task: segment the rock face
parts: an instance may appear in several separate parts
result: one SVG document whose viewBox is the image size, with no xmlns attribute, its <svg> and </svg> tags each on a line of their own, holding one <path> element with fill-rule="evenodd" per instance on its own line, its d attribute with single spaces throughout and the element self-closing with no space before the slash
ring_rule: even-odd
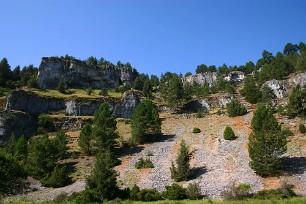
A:
<svg viewBox="0 0 306 204">
<path fill-rule="evenodd" d="M 96 66 L 87 64 L 83 61 L 78 60 L 74 59 L 70 60 L 66 60 L 54 57 L 43 57 L 38 72 L 38 84 L 39 88 L 46 89 L 56 89 L 61 79 L 62 80 L 66 88 L 88 88 L 90 87 L 95 89 L 108 88 L 113 88 L 117 87 L 121 83 L 127 85 L 131 84 L 132 77 L 132 73 L 130 69 L 126 68 L 117 68 L 112 66 L 106 65 Z"/>
<path fill-rule="evenodd" d="M 228 76 L 225 77 L 224 80 L 232 82 L 241 82 L 243 81 L 245 77 L 245 73 L 241 71 L 233 71 L 229 73 Z"/>
<path fill-rule="evenodd" d="M 21 111 L 32 114 L 38 114 L 62 110 L 66 108 L 65 103 L 66 102 L 62 99 L 47 97 L 43 97 L 36 94 L 35 93 L 22 90 L 17 90 L 19 91 L 14 91 L 8 96 L 5 110 L 16 110 Z"/>
<path fill-rule="evenodd" d="M 11 93 L 7 100 L 6 110 L 16 110 L 25 112 L 31 114 L 38 114 L 50 112 L 54 112 L 61 111 L 66 114 L 70 116 L 93 116 L 95 112 L 99 109 L 100 103 L 107 102 L 110 108 L 114 112 L 115 117 L 130 118 L 132 115 L 135 109 L 140 103 L 140 99 L 138 95 L 133 91 L 128 91 L 124 93 L 122 99 L 118 100 L 113 98 L 103 98 L 103 97 L 94 99 L 90 98 L 86 99 L 82 98 L 73 99 L 51 98 L 53 97 L 40 96 L 32 92 L 20 90 Z"/>
<path fill-rule="evenodd" d="M 14 134 L 15 137 L 18 138 L 23 135 L 26 136 L 31 136 L 34 134 L 35 128 L 35 122 L 34 118 L 30 115 L 26 113 L 18 111 L 15 111 L 7 110 L 5 111 L 1 111 L 0 114 L 0 144 L 2 144 L 10 138 L 11 134 Z"/>
<path fill-rule="evenodd" d="M 306 72 L 303 73 L 295 75 L 297 76 L 291 77 L 287 80 L 271 80 L 264 83 L 264 85 L 267 85 L 273 92 L 277 99 L 281 99 L 285 97 L 286 96 L 290 95 L 290 94 L 294 87 L 295 87 L 298 85 L 302 86 L 303 88 L 306 84 Z"/>
<path fill-rule="evenodd" d="M 228 103 L 235 99 L 234 98 L 233 96 L 222 96 L 218 97 L 211 97 L 195 100 L 188 103 L 187 103 L 183 109 L 184 110 L 188 111 L 192 111 L 194 112 L 200 109 L 201 110 L 209 110 L 217 108 L 226 108 L 227 103 Z"/>
<path fill-rule="evenodd" d="M 212 86 L 215 81 L 217 81 L 217 76 L 215 72 L 207 72 L 205 73 L 197 74 L 189 76 L 184 79 L 184 82 L 191 83 L 191 84 L 195 82 L 201 85 L 204 85 L 202 84 L 206 83 L 210 86 Z"/>
</svg>

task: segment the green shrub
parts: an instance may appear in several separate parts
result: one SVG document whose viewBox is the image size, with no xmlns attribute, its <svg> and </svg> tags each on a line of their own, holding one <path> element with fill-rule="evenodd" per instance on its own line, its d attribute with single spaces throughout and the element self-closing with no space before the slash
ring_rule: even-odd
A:
<svg viewBox="0 0 306 204">
<path fill-rule="evenodd" d="M 181 186 L 175 183 L 174 183 L 170 186 L 166 186 L 166 191 L 163 192 L 163 196 L 167 199 L 172 200 L 182 200 L 187 198 L 186 193 L 186 189 L 185 189 Z"/>
<path fill-rule="evenodd" d="M 244 105 L 241 104 L 239 100 L 236 99 L 232 101 L 227 104 L 227 109 L 229 117 L 233 117 L 245 115 L 247 112 L 247 111 Z"/>
<path fill-rule="evenodd" d="M 306 134 L 306 128 L 304 124 L 300 123 L 299 126 L 299 131 L 304 134 L 305 132 Z"/>
<path fill-rule="evenodd" d="M 57 165 L 54 169 L 52 173 L 51 174 L 47 174 L 47 176 L 41 179 L 41 184 L 46 187 L 51 187 L 55 188 L 62 187 L 67 185 L 71 182 L 71 178 L 69 177 L 68 172 L 67 172 L 65 167 L 60 167 Z"/>
<path fill-rule="evenodd" d="M 136 169 L 145 168 L 154 168 L 153 162 L 148 158 L 145 159 L 141 158 L 135 163 L 135 167 Z"/>
<path fill-rule="evenodd" d="M 205 113 L 203 109 L 198 109 L 196 114 L 196 118 L 203 118 L 205 115 Z"/>
<path fill-rule="evenodd" d="M 258 199 L 282 199 L 294 197 L 296 196 L 295 192 L 292 190 L 293 186 L 293 185 L 284 184 L 281 188 L 274 189 L 268 190 L 263 190 L 256 193 L 253 197 L 253 198 Z"/>
<path fill-rule="evenodd" d="M 38 128 L 38 132 L 41 133 L 51 132 L 53 129 L 53 118 L 48 115 L 43 113 L 44 114 L 39 115 L 37 123 Z"/>
<path fill-rule="evenodd" d="M 196 134 L 201 132 L 202 131 L 198 128 L 194 128 L 192 132 L 193 133 L 195 133 Z"/>
<path fill-rule="evenodd" d="M 99 93 L 99 95 L 104 96 L 108 96 L 108 89 L 102 88 Z"/>
<path fill-rule="evenodd" d="M 37 77 L 36 76 L 32 76 L 28 81 L 27 83 L 27 87 L 30 88 L 37 88 L 38 86 Z"/>
<path fill-rule="evenodd" d="M 66 201 L 67 201 L 68 197 L 68 194 L 66 192 L 62 192 L 56 196 L 52 201 L 55 203 L 62 203 Z"/>
<path fill-rule="evenodd" d="M 227 140 L 234 140 L 238 137 L 236 137 L 234 132 L 231 127 L 227 125 L 224 132 L 224 139 Z"/>
<path fill-rule="evenodd" d="M 230 186 L 229 190 L 221 192 L 221 196 L 225 199 L 230 200 L 238 200 L 250 197 L 252 195 L 250 194 L 251 188 L 249 184 L 242 183 L 238 185 L 238 186 L 234 184 L 231 186 Z"/>
<path fill-rule="evenodd" d="M 162 198 L 161 194 L 154 188 L 152 189 L 144 189 L 140 190 L 137 194 L 137 199 L 141 201 L 154 201 L 161 200 Z"/>
<path fill-rule="evenodd" d="M 86 90 L 87 95 L 91 95 L 93 91 L 91 87 L 90 87 L 87 89 Z"/>
<path fill-rule="evenodd" d="M 282 116 L 286 115 L 285 109 L 284 106 L 280 105 L 277 107 L 277 110 L 278 114 L 282 115 Z"/>
<path fill-rule="evenodd" d="M 286 135 L 287 136 L 294 136 L 293 132 L 292 131 L 288 129 L 284 129 L 283 131 L 282 129 L 282 134 Z"/>
<path fill-rule="evenodd" d="M 198 183 L 192 182 L 194 183 L 189 183 L 189 184 L 186 190 L 186 195 L 188 199 L 192 200 L 196 200 L 200 198 L 201 198 L 201 189 Z"/>
</svg>

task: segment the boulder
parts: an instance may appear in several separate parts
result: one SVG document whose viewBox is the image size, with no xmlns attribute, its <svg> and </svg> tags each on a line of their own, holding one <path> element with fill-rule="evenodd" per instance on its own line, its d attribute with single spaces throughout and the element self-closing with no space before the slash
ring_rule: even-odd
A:
<svg viewBox="0 0 306 204">
<path fill-rule="evenodd" d="M 16 139 L 23 135 L 26 136 L 31 136 L 34 134 L 36 125 L 35 119 L 30 115 L 26 113 L 18 111 L 6 110 L 0 112 L 0 144 L 1 144 L 5 143 L 13 133 L 16 138 Z"/>
<path fill-rule="evenodd" d="M 224 80 L 232 82 L 242 82 L 244 80 L 245 76 L 246 76 L 244 72 L 240 71 L 233 71 L 229 73 L 228 76 L 225 77 Z"/>
</svg>

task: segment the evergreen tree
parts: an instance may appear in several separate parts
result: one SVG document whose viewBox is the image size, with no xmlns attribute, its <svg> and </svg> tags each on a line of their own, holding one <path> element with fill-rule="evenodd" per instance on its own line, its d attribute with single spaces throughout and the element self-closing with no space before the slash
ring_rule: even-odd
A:
<svg viewBox="0 0 306 204">
<path fill-rule="evenodd" d="M 20 192 L 23 188 L 27 175 L 26 171 L 23 168 L 15 159 L 12 155 L 6 153 L 0 149 L 0 198 L 10 194 L 14 194 Z"/>
<path fill-rule="evenodd" d="M 146 100 L 137 107 L 131 119 L 132 137 L 132 142 L 135 143 L 141 143 L 154 140 L 154 136 L 160 135 L 161 133 L 161 120 L 158 113 L 157 109 L 150 100 Z"/>
<path fill-rule="evenodd" d="M 1 86 L 5 87 L 7 82 L 7 81 L 11 80 L 12 76 L 12 73 L 10 69 L 10 64 L 9 66 L 8 62 L 6 58 L 3 58 L 0 62 L 0 86 Z"/>
<path fill-rule="evenodd" d="M 92 149 L 92 128 L 90 124 L 86 123 L 83 127 L 80 133 L 79 140 L 78 138 L 78 143 L 81 149 L 85 154 L 90 155 L 91 155 Z"/>
<path fill-rule="evenodd" d="M 86 180 L 86 189 L 90 191 L 93 195 L 94 196 L 96 201 L 102 202 L 106 199 L 107 200 L 114 199 L 118 194 L 119 190 L 116 184 L 116 175 L 117 177 L 116 171 L 112 169 L 115 166 L 114 161 L 114 155 L 111 151 L 107 150 L 104 152 L 102 152 L 97 155 L 96 159 L 92 173 Z"/>
<path fill-rule="evenodd" d="M 230 126 L 226 126 L 224 133 L 224 139 L 227 140 L 233 140 L 237 138 L 238 137 L 236 137 L 234 132 Z"/>
<path fill-rule="evenodd" d="M 273 115 L 274 111 L 272 105 L 260 105 L 257 109 L 252 120 L 252 127 L 251 125 L 252 132 L 249 138 L 249 155 L 251 159 L 250 164 L 251 168 L 255 170 L 257 174 L 264 177 L 269 176 L 279 175 L 282 170 L 282 162 L 280 156 L 286 152 L 286 146 L 287 142 L 285 133 L 281 131 L 281 127 L 278 123 L 276 119 Z"/>
<path fill-rule="evenodd" d="M 295 87 L 292 93 L 289 98 L 288 111 L 288 116 L 292 118 L 298 115 L 302 116 L 306 116 L 306 109 L 305 105 L 306 93 L 306 88 L 303 89 L 298 85 L 299 86 Z"/>
<path fill-rule="evenodd" d="M 255 80 L 251 77 L 247 76 L 244 82 L 244 86 L 241 92 L 242 94 L 249 103 L 256 104 L 260 99 L 260 94 L 259 90 L 256 85 Z"/>
<path fill-rule="evenodd" d="M 236 99 L 227 104 L 227 109 L 229 117 L 232 117 L 241 116 L 247 113 L 247 111 L 244 105 L 240 103 L 240 101 Z"/>
<path fill-rule="evenodd" d="M 66 146 L 68 143 L 67 137 L 64 131 L 63 130 L 59 130 L 56 134 L 56 136 L 52 141 L 57 150 L 57 157 L 63 159 L 65 157 L 67 150 L 67 146 Z"/>
<path fill-rule="evenodd" d="M 68 185 L 71 181 L 71 177 L 70 179 L 69 174 L 65 167 L 61 167 L 58 165 L 56 165 L 56 166 L 52 172 L 53 173 L 48 173 L 45 177 L 41 179 L 41 184 L 46 187 L 50 187 L 57 188 L 62 187 Z"/>
<path fill-rule="evenodd" d="M 95 114 L 93 122 L 92 133 L 93 138 L 96 140 L 96 147 L 97 147 L 99 151 L 104 151 L 108 150 L 113 151 L 117 145 L 117 143 L 116 139 L 119 137 L 118 134 L 116 125 L 117 123 L 112 114 L 107 103 L 105 102 L 100 105 L 99 109 Z"/>
<path fill-rule="evenodd" d="M 190 163 L 190 157 L 189 148 L 184 140 L 182 140 L 180 144 L 180 148 L 178 158 L 177 156 L 176 163 L 177 167 L 176 168 L 172 161 L 172 164 L 170 168 L 171 172 L 171 178 L 175 180 L 177 182 L 182 181 L 186 181 L 189 179 L 191 172 L 190 166 L 189 161 Z"/>
<path fill-rule="evenodd" d="M 61 93 L 65 93 L 66 90 L 64 80 L 65 79 L 61 78 L 57 86 L 57 90 Z"/>
<path fill-rule="evenodd" d="M 174 73 L 167 72 L 163 75 L 162 76 L 160 82 L 160 93 L 162 97 L 163 97 L 167 104 L 171 109 L 176 109 L 180 107 L 184 101 L 184 92 L 182 78 L 178 75 Z"/>
</svg>

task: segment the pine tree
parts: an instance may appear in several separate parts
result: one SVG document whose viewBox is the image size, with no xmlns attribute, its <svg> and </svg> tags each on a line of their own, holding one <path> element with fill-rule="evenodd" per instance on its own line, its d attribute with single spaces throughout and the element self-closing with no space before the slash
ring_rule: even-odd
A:
<svg viewBox="0 0 306 204">
<path fill-rule="evenodd" d="M 96 141 L 96 147 L 97 147 L 99 151 L 104 151 L 108 150 L 113 151 L 117 145 L 117 141 L 116 140 L 119 136 L 118 137 L 118 132 L 115 130 L 117 129 L 116 125 L 117 123 L 112 114 L 107 103 L 106 104 L 105 102 L 100 105 L 99 110 L 95 113 L 92 130 L 92 135 L 93 137 Z"/>
<path fill-rule="evenodd" d="M 259 89 L 258 89 L 254 79 L 252 78 L 254 77 L 246 77 L 245 81 L 244 82 L 244 86 L 241 92 L 242 92 L 242 94 L 249 103 L 256 104 L 260 99 L 260 94 Z"/>
<path fill-rule="evenodd" d="M 161 120 L 159 117 L 158 111 L 151 101 L 147 100 L 146 100 L 137 107 L 131 119 L 132 135 L 132 142 L 135 143 L 141 143 L 153 140 L 155 136 L 161 134 Z"/>
<path fill-rule="evenodd" d="M 81 149 L 85 154 L 90 155 L 91 155 L 92 147 L 92 128 L 90 124 L 86 123 L 83 127 L 80 133 L 79 140 L 78 138 L 78 143 Z"/>
<path fill-rule="evenodd" d="M 86 179 L 86 189 L 91 191 L 89 192 L 93 193 L 95 200 L 101 202 L 106 199 L 109 200 L 115 198 L 118 194 L 119 190 L 116 184 L 117 183 L 116 178 L 117 175 L 115 170 L 113 168 L 115 165 L 113 157 L 115 156 L 111 151 L 107 150 L 104 152 L 102 152 L 97 155 L 93 171 L 91 175 Z"/>
<path fill-rule="evenodd" d="M 236 137 L 234 132 L 230 126 L 226 126 L 224 133 L 224 139 L 227 140 L 233 140 L 237 138 L 238 137 Z"/>
<path fill-rule="evenodd" d="M 180 144 L 180 148 L 178 158 L 177 156 L 176 163 L 177 167 L 176 168 L 172 161 L 172 164 L 170 168 L 171 174 L 171 178 L 175 180 L 177 182 L 182 181 L 186 181 L 189 179 L 191 172 L 190 166 L 189 161 L 190 163 L 190 157 L 189 148 L 184 140 L 182 140 Z"/>
<path fill-rule="evenodd" d="M 241 116 L 247 113 L 247 111 L 244 105 L 240 103 L 240 101 L 236 99 L 232 101 L 227 104 L 227 109 L 229 117 L 232 117 Z"/>
<path fill-rule="evenodd" d="M 260 105 L 257 109 L 252 120 L 252 132 L 249 138 L 249 155 L 251 159 L 250 164 L 251 168 L 255 170 L 257 174 L 264 177 L 269 176 L 279 175 L 282 171 L 282 162 L 280 158 L 281 155 L 286 152 L 286 143 L 287 145 L 286 134 L 282 130 L 276 119 L 273 115 L 274 111 L 272 105 Z"/>
</svg>

